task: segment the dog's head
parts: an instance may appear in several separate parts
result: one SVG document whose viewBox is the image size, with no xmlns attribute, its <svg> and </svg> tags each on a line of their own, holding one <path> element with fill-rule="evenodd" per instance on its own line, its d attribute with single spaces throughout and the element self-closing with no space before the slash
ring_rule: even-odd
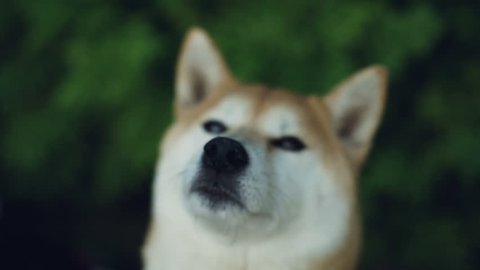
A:
<svg viewBox="0 0 480 270">
<path fill-rule="evenodd" d="M 240 241 L 253 241 L 288 234 L 292 232 L 308 234 L 313 231 L 322 232 L 326 242 L 344 239 L 355 216 L 356 200 L 356 174 L 366 157 L 383 111 L 386 85 L 386 73 L 382 67 L 368 68 L 351 77 L 337 87 L 326 97 L 302 96 L 280 89 L 271 89 L 258 85 L 243 85 L 233 78 L 220 54 L 206 34 L 201 29 L 193 29 L 188 35 L 182 49 L 177 69 L 175 108 L 175 122 L 165 136 L 157 169 L 155 210 L 160 217 L 169 220 L 171 226 L 192 226 L 211 235 L 225 236 Z"/>
</svg>

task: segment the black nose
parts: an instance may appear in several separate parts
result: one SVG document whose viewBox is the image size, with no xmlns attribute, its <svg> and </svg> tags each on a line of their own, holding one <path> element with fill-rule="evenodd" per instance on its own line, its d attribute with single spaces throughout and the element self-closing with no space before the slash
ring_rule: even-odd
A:
<svg viewBox="0 0 480 270">
<path fill-rule="evenodd" d="M 249 161 L 247 153 L 244 147 L 237 141 L 229 138 L 223 137 L 216 137 L 205 144 L 204 149 L 202 160 L 203 165 L 209 168 L 213 169 L 218 172 L 234 172 L 239 171 L 243 169 L 247 166 Z"/>
</svg>

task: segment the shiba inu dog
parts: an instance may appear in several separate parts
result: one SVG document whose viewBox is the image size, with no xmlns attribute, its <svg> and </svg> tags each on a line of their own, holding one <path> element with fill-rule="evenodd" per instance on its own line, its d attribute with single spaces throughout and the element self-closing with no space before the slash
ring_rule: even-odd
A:
<svg viewBox="0 0 480 270">
<path fill-rule="evenodd" d="M 151 224 L 143 250 L 144 270 L 270 270 L 295 269 L 300 270 L 353 269 L 356 263 L 360 242 L 360 228 L 356 178 L 369 150 L 384 109 L 387 76 L 383 67 L 376 66 L 365 69 L 344 81 L 325 97 L 303 96 L 281 89 L 273 89 L 260 85 L 245 85 L 234 79 L 216 47 L 203 30 L 194 27 L 186 36 L 178 62 L 175 89 L 175 121 L 164 137 L 156 170 Z"/>
</svg>

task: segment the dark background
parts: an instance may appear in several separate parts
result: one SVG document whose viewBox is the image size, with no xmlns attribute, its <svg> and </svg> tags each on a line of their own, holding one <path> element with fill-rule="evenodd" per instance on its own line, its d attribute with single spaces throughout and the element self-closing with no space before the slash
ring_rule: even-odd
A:
<svg viewBox="0 0 480 270">
<path fill-rule="evenodd" d="M 0 269 L 140 269 L 139 252 L 149 214 L 150 188 L 159 137 L 171 119 L 173 69 L 182 37 L 191 25 L 200 25 L 212 34 L 238 78 L 248 82 L 264 82 L 272 86 L 285 87 L 301 92 L 322 94 L 353 71 L 374 63 L 386 64 L 391 75 L 386 117 L 379 132 L 373 152 L 360 180 L 365 236 L 360 269 L 480 269 L 480 31 L 480 2 L 463 0 L 397 1 L 274 1 L 114 0 L 104 1 L 82 0 L 1 0 L 0 8 Z"/>
</svg>

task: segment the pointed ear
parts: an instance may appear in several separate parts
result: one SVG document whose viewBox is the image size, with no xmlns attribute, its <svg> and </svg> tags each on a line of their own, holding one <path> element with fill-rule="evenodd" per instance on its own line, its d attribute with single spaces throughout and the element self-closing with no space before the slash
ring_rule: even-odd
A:
<svg viewBox="0 0 480 270">
<path fill-rule="evenodd" d="M 221 55 L 205 31 L 196 27 L 189 30 L 183 44 L 177 65 L 175 88 L 175 103 L 177 110 L 182 110 L 197 104 L 203 100 L 206 96 L 217 88 L 221 84 L 231 80 L 231 75 Z"/>
<path fill-rule="evenodd" d="M 385 103 L 387 79 L 387 73 L 384 67 L 378 66 L 374 66 L 360 71 L 347 79 L 324 98 L 325 102 L 330 112 L 335 130 L 347 153 L 355 165 L 360 166 L 365 159 L 369 151 L 372 139 L 376 131 L 382 116 Z"/>
</svg>

